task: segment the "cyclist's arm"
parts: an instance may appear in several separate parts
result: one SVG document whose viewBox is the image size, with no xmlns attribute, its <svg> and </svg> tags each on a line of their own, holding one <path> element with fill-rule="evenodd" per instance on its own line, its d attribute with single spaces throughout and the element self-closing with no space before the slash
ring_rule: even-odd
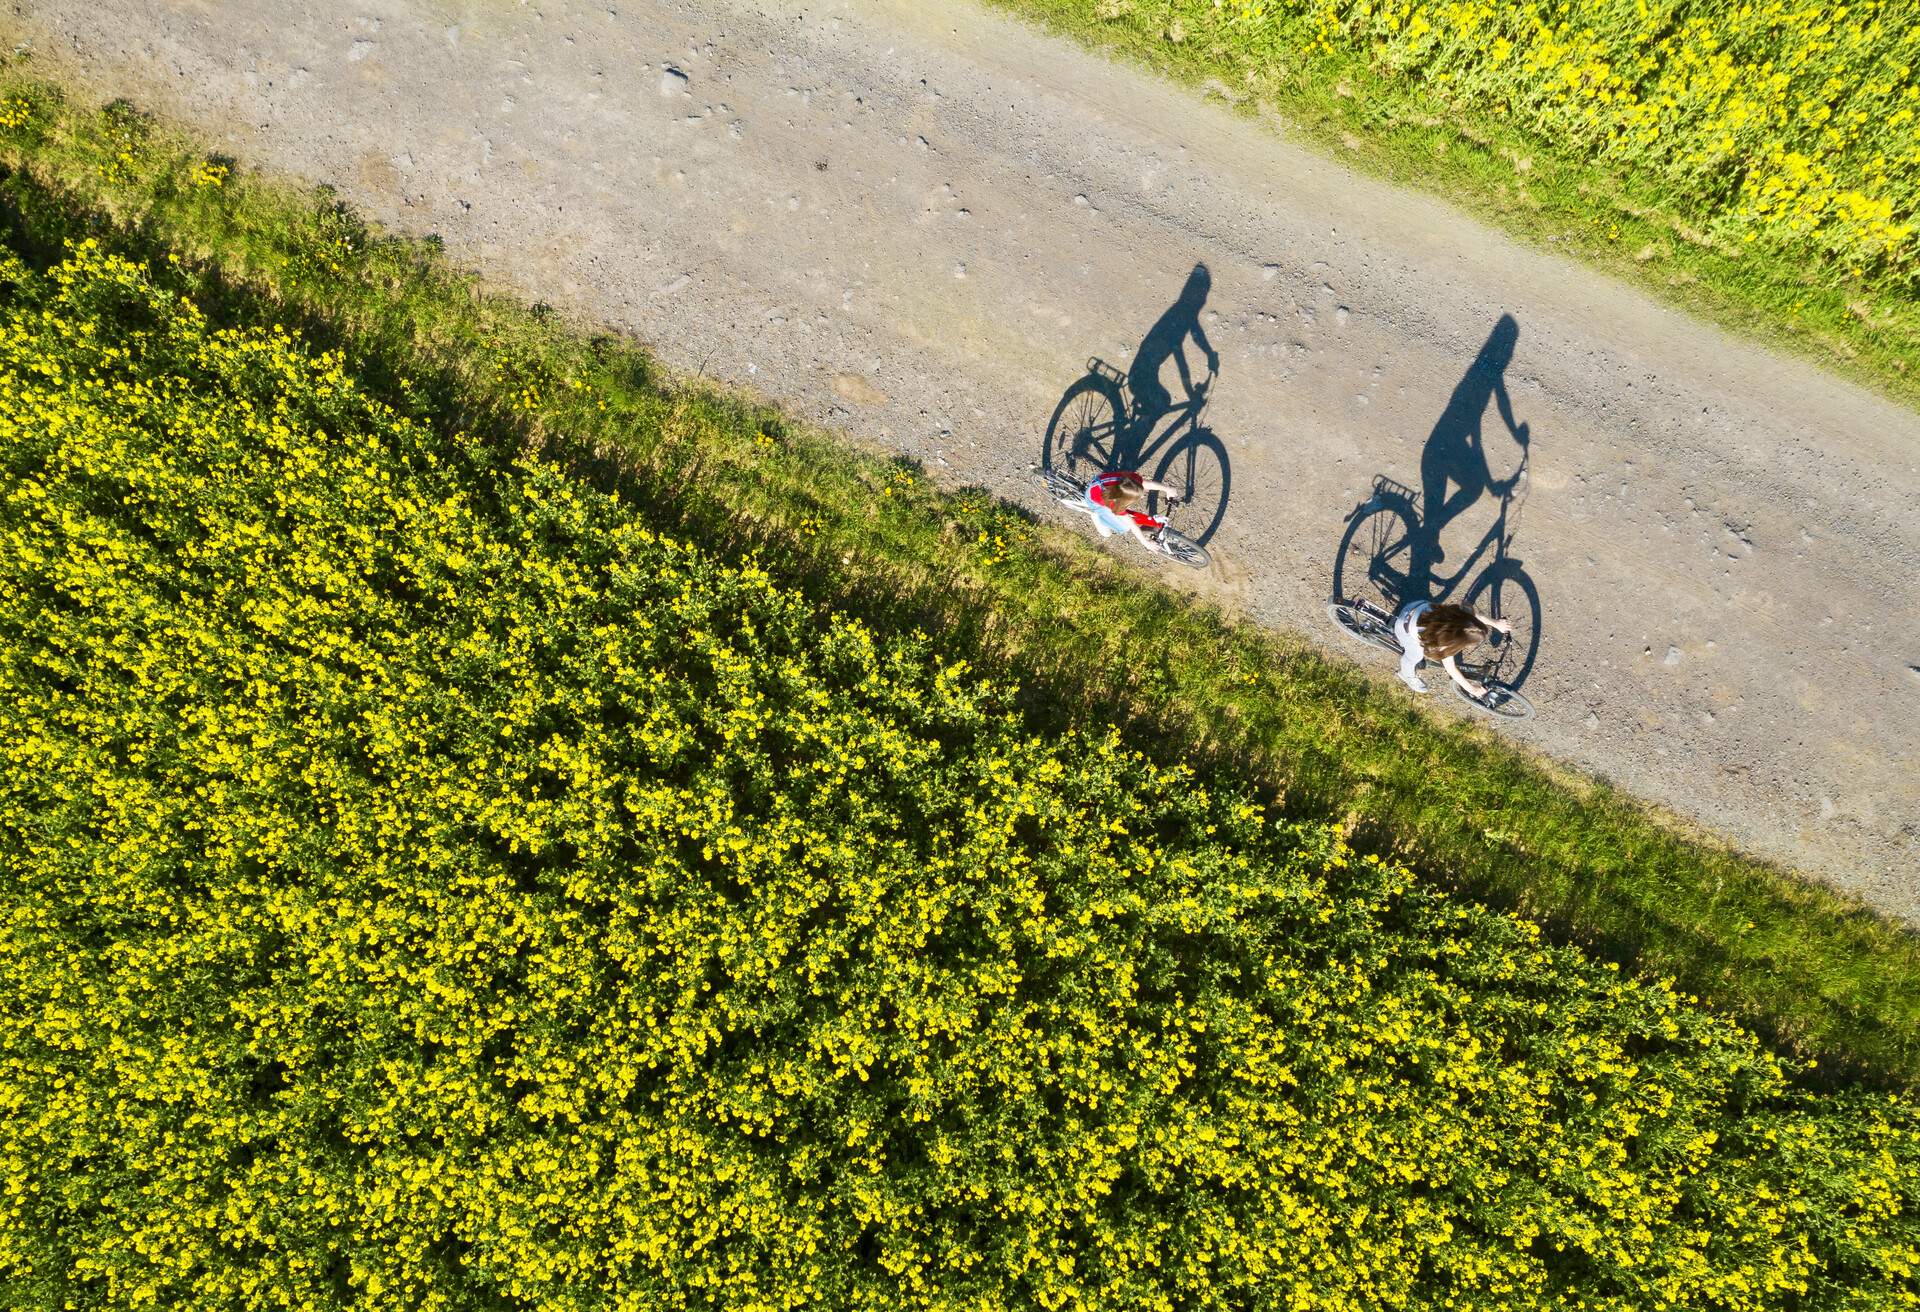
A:
<svg viewBox="0 0 1920 1312">
<path fill-rule="evenodd" d="M 1441 660 L 1443 667 L 1456 684 L 1471 696 L 1482 696 L 1486 690 L 1484 685 L 1469 679 L 1458 668 L 1454 656 L 1450 655 Z"/>
<path fill-rule="evenodd" d="M 1191 398 L 1194 392 L 1192 372 L 1187 360 L 1183 344 L 1176 344 L 1172 355 L 1183 390 L 1187 398 Z"/>
<path fill-rule="evenodd" d="M 1192 336 L 1195 342 L 1204 352 L 1211 373 L 1217 373 L 1219 365 L 1219 354 L 1208 339 L 1197 316 L 1192 321 Z"/>
<path fill-rule="evenodd" d="M 1493 394 L 1498 413 L 1511 434 L 1518 435 L 1520 427 L 1515 418 L 1510 399 L 1501 376 L 1496 375 L 1493 381 Z"/>
<path fill-rule="evenodd" d="M 1177 489 L 1171 485 L 1152 480 L 1143 480 L 1143 489 L 1148 492 L 1157 492 L 1170 495 L 1175 494 Z"/>
<path fill-rule="evenodd" d="M 1481 624 L 1505 634 L 1510 634 L 1512 629 L 1511 622 L 1475 612 L 1475 617 Z"/>
</svg>

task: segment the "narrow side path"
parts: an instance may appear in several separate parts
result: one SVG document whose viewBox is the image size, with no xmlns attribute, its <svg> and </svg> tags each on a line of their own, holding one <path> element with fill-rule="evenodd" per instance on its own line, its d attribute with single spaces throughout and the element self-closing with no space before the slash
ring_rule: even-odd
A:
<svg viewBox="0 0 1920 1312">
<path fill-rule="evenodd" d="M 1202 418 L 1225 458 L 1207 594 L 1262 621 L 1336 637 L 1320 616 L 1349 515 L 1383 476 L 1406 488 L 1434 591 L 1462 597 L 1500 557 L 1538 592 L 1541 642 L 1526 689 L 1542 713 L 1515 736 L 1691 816 L 1749 850 L 1810 870 L 1898 915 L 1920 920 L 1920 418 L 1806 366 L 1736 341 L 1562 260 L 1521 248 L 1438 204 L 1358 177 L 1259 126 L 957 0 L 471 4 L 381 0 L 327 13 L 287 0 L 28 0 L 9 23 L 50 65 L 185 121 L 246 162 L 330 182 L 356 207 L 397 229 L 442 233 L 450 249 L 504 285 L 647 338 L 667 362 L 755 388 L 799 413 L 916 456 L 941 476 L 1042 505 L 1031 471 L 1055 405 L 1097 354 L 1127 377 L 1135 415 L 1180 403 L 1217 362 Z M 1160 458 L 1165 416 L 1134 429 L 1148 465 Z"/>
</svg>

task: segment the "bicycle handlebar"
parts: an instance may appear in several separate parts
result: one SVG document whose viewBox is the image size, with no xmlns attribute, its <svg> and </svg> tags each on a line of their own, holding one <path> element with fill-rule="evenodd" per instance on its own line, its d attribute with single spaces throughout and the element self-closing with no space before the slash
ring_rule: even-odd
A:
<svg viewBox="0 0 1920 1312">
<path fill-rule="evenodd" d="M 1505 499 L 1513 495 L 1528 472 L 1530 457 L 1530 446 L 1523 441 L 1521 445 L 1522 457 L 1512 476 L 1504 480 L 1497 480 L 1489 477 L 1486 484 L 1488 490 Z M 1524 423 L 1520 428 L 1525 429 Z"/>
</svg>

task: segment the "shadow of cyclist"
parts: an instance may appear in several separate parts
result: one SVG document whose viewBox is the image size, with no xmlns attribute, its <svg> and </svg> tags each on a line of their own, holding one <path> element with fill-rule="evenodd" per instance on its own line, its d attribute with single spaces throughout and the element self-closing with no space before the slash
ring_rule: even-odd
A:
<svg viewBox="0 0 1920 1312">
<path fill-rule="evenodd" d="M 1147 331 L 1127 370 L 1127 385 L 1132 398 L 1125 433 L 1120 436 L 1117 453 L 1121 464 L 1131 467 L 1149 444 L 1154 426 L 1177 405 L 1160 376 L 1167 361 L 1174 362 L 1184 394 L 1179 404 L 1190 405 L 1198 396 L 1184 346 L 1189 337 L 1204 354 L 1209 374 L 1218 373 L 1220 358 L 1200 325 L 1199 314 L 1211 289 L 1211 273 L 1204 263 L 1195 264 L 1176 300 Z"/>
<path fill-rule="evenodd" d="M 1500 493 L 1512 487 L 1513 478 L 1498 480 L 1492 472 L 1483 428 L 1489 403 L 1494 406 L 1509 435 L 1519 446 L 1523 464 L 1529 440 L 1527 425 L 1516 422 L 1503 379 L 1518 338 L 1518 324 L 1510 314 L 1503 314 L 1451 395 L 1429 435 L 1421 456 L 1422 506 L 1413 545 L 1413 595 L 1430 595 L 1436 567 L 1447 558 L 1441 541 L 1447 524 L 1490 491 Z"/>
<path fill-rule="evenodd" d="M 1532 450 L 1529 424 L 1515 421 L 1503 378 L 1519 334 L 1513 317 L 1503 314 L 1451 395 L 1420 456 L 1423 487 L 1419 493 L 1384 474 L 1375 477 L 1371 493 L 1350 512 L 1333 564 L 1331 610 L 1356 607 L 1394 615 L 1413 602 L 1455 601 L 1483 615 L 1509 621 L 1510 631 L 1495 630 L 1474 658 L 1481 677 L 1516 691 L 1527 680 L 1539 651 L 1543 615 L 1539 590 L 1512 548 L 1518 535 Z M 1448 524 L 1489 493 L 1497 499 L 1497 512 L 1446 571 L 1435 567 L 1446 558 L 1440 539 Z M 1493 404 L 1513 444 L 1495 439 L 1490 453 L 1484 421 L 1489 404 Z"/>
<path fill-rule="evenodd" d="M 1196 379 L 1185 349 L 1189 337 L 1204 354 L 1209 371 L 1217 373 L 1221 359 L 1198 321 L 1211 287 L 1210 271 L 1199 263 L 1189 273 L 1178 299 L 1149 327 L 1126 373 L 1096 357 L 1089 360 L 1087 372 L 1066 388 L 1047 425 L 1039 463 L 1049 478 L 1058 477 L 1085 486 L 1101 473 L 1132 471 L 1173 491 L 1154 491 L 1145 510 L 1196 544 L 1205 545 L 1222 523 L 1231 494 L 1231 467 L 1225 443 L 1201 421 L 1210 378 Z M 1185 397 L 1176 401 L 1160 378 L 1169 359 L 1173 362 Z"/>
</svg>

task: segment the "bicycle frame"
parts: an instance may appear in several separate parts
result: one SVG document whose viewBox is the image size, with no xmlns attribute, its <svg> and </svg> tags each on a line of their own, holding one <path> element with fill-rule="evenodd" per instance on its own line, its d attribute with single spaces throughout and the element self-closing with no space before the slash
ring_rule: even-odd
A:
<svg viewBox="0 0 1920 1312">
<path fill-rule="evenodd" d="M 1207 381 L 1191 392 L 1187 399 L 1170 406 L 1161 415 L 1153 416 L 1156 423 L 1170 415 L 1175 417 L 1153 439 L 1138 448 L 1121 449 L 1116 441 L 1114 450 L 1098 452 L 1098 461 L 1104 468 L 1137 468 L 1173 445 L 1187 432 L 1197 429 L 1199 417 L 1210 397 L 1212 378 L 1211 374 Z M 1137 419 L 1134 409 L 1134 398 L 1124 372 L 1097 357 L 1088 360 L 1088 374 L 1102 378 L 1116 389 L 1123 406 L 1126 431 L 1130 431 Z"/>
<path fill-rule="evenodd" d="M 1471 577 L 1490 546 L 1494 549 L 1489 568 L 1513 559 L 1507 554 L 1512 540 L 1517 533 L 1517 525 L 1509 529 L 1510 510 L 1517 517 L 1516 505 L 1525 499 L 1522 491 L 1527 471 L 1527 463 L 1524 458 L 1520 467 L 1499 494 L 1501 499 L 1499 514 L 1465 560 L 1444 579 L 1432 577 L 1429 564 L 1427 583 L 1433 595 L 1444 598 Z M 1419 501 L 1413 490 L 1384 475 L 1375 477 L 1373 494 L 1354 508 L 1347 519 L 1349 523 L 1380 508 L 1391 499 L 1398 499 L 1413 513 L 1416 525 L 1424 532 L 1425 525 L 1419 514 Z"/>
</svg>

